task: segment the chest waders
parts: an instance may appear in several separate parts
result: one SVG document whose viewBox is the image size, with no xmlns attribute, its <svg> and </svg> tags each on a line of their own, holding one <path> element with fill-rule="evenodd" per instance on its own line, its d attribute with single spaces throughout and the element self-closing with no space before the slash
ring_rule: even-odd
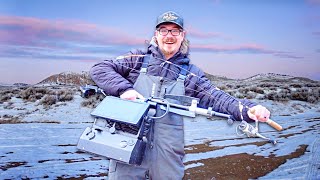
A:
<svg viewBox="0 0 320 180">
<path fill-rule="evenodd" d="M 153 125 L 148 136 L 148 143 L 142 163 L 140 166 L 128 165 L 114 160 L 110 160 L 108 179 L 111 180 L 117 179 L 118 180 L 146 179 L 148 177 L 153 180 L 162 179 L 182 179 L 184 175 L 184 167 L 183 163 L 184 151 L 184 139 L 183 120 L 182 116 L 170 112 L 161 118 L 154 120 Z M 143 64 L 138 77 L 134 85 L 134 89 L 147 98 L 150 97 L 158 97 L 162 98 L 165 94 L 185 95 L 184 81 L 186 77 L 186 70 L 189 65 L 183 65 L 177 80 L 169 80 L 162 77 L 147 75 L 147 67 L 149 60 L 153 56 L 145 56 Z M 159 117 L 165 113 L 165 112 L 158 107 L 155 116 Z M 171 99 L 166 99 L 170 102 L 179 104 L 179 102 Z"/>
</svg>

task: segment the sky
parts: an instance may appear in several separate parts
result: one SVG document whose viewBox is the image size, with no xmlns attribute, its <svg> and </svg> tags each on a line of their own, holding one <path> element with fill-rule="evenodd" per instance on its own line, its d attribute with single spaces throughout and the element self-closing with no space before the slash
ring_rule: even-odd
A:
<svg viewBox="0 0 320 180">
<path fill-rule="evenodd" d="M 157 16 L 167 11 L 175 11 L 184 18 L 185 30 L 190 41 L 190 56 L 191 62 L 210 74 L 239 79 L 246 78 L 261 73 L 274 73 L 305 77 L 315 80 L 320 80 L 320 0 L 202 0 L 192 1 L 178 0 L 174 1 L 166 0 L 137 0 L 133 1 L 125 0 L 76 0 L 58 1 L 30 0 L 26 1 L 16 0 L 0 0 L 0 83 L 24 83 L 35 84 L 49 76 L 63 72 L 76 72 L 89 71 L 93 65 L 106 59 L 111 59 L 126 53 L 134 49 L 145 49 L 145 40 L 150 40 L 153 35 Z"/>
</svg>

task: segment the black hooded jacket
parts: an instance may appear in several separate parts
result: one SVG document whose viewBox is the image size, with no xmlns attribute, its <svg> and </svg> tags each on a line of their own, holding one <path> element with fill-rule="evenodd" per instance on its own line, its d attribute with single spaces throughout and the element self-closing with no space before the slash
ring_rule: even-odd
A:
<svg viewBox="0 0 320 180">
<path fill-rule="evenodd" d="M 90 75 L 94 82 L 108 94 L 115 96 L 119 96 L 124 92 L 130 89 L 133 89 L 133 85 L 139 75 L 139 73 L 144 57 L 134 56 L 131 55 L 140 55 L 151 54 L 154 58 L 149 62 L 147 74 L 155 76 L 159 76 L 174 80 L 178 78 L 180 71 L 180 66 L 183 64 L 189 64 L 188 69 L 187 77 L 185 81 L 185 95 L 195 97 L 200 99 L 199 106 L 203 108 L 211 107 L 215 111 L 232 115 L 237 120 L 241 120 L 241 117 L 239 107 L 239 100 L 220 90 L 214 86 L 208 78 L 206 78 L 204 72 L 196 66 L 190 63 L 187 55 L 180 52 L 177 53 L 172 57 L 166 61 L 164 56 L 155 43 L 151 43 L 146 51 L 136 50 L 116 59 L 112 60 L 105 60 L 93 66 L 90 71 Z M 251 107 L 256 104 L 242 98 L 241 103 L 246 106 Z M 248 109 L 244 108 L 242 111 L 243 118 L 247 121 L 251 121 L 247 114 Z"/>
</svg>

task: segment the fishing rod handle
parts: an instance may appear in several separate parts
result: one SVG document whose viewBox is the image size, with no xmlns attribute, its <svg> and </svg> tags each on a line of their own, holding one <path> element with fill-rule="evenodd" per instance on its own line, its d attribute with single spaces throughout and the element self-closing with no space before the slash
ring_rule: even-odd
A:
<svg viewBox="0 0 320 180">
<path fill-rule="evenodd" d="M 280 125 L 274 121 L 270 119 L 269 119 L 265 122 L 275 129 L 279 131 L 281 131 L 283 129 L 281 125 Z M 255 112 L 255 110 L 254 109 L 250 109 L 250 113 L 254 114 Z"/>
<path fill-rule="evenodd" d="M 283 129 L 281 125 L 280 125 L 274 121 L 270 119 L 269 119 L 265 122 L 277 130 L 280 131 Z"/>
</svg>

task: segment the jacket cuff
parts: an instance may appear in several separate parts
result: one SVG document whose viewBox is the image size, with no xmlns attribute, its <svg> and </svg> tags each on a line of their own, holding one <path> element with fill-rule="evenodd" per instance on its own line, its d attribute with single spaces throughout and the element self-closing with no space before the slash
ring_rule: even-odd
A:
<svg viewBox="0 0 320 180">
<path fill-rule="evenodd" d="M 123 90 L 121 90 L 119 92 L 119 96 L 120 96 L 124 93 L 129 90 L 133 90 L 134 88 L 131 87 Z"/>
<path fill-rule="evenodd" d="M 242 111 L 243 120 L 245 120 L 247 122 L 255 122 L 255 120 L 251 119 L 248 115 L 249 108 L 245 107 L 244 107 Z M 253 104 L 249 106 L 250 108 L 256 105 L 254 104 Z"/>
</svg>

